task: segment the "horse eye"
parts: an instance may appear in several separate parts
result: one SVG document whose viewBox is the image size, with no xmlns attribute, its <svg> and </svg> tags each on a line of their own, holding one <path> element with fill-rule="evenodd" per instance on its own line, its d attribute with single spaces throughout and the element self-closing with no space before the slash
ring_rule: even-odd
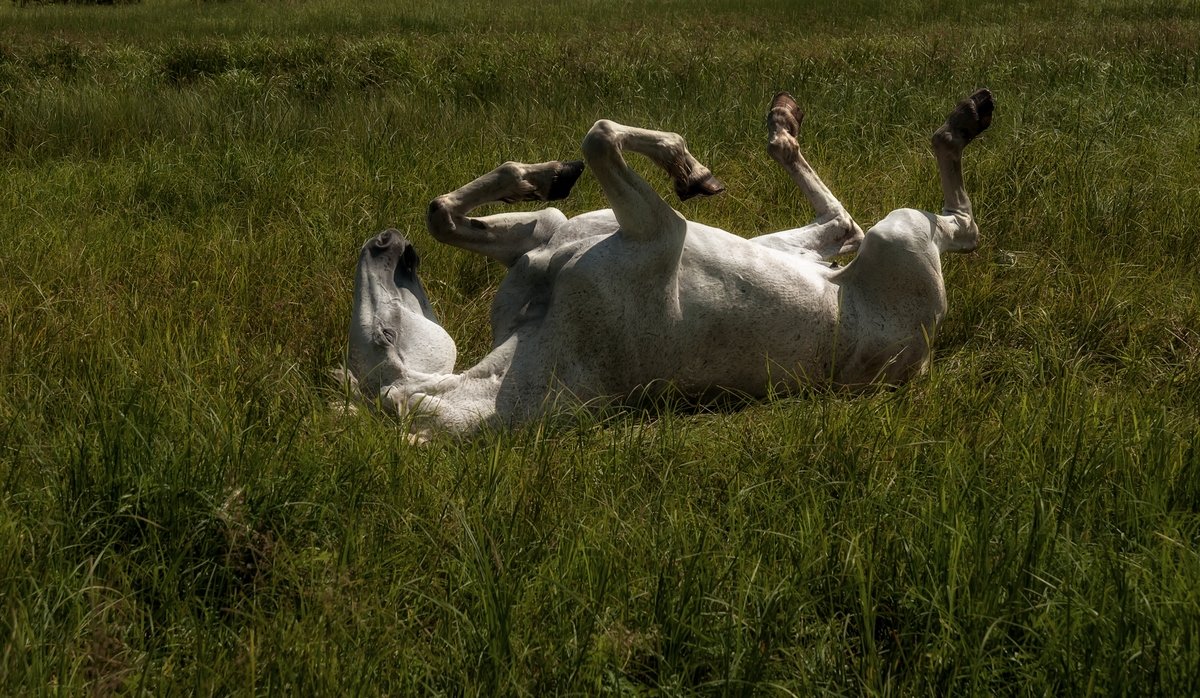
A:
<svg viewBox="0 0 1200 698">
<path fill-rule="evenodd" d="M 395 331 L 391 328 L 384 328 L 380 331 L 385 340 L 389 343 L 394 343 L 397 336 Z"/>
</svg>

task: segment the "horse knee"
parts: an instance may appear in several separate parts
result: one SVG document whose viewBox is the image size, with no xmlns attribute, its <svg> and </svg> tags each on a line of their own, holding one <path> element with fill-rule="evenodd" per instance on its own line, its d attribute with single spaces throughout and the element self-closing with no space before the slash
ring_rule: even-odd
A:
<svg viewBox="0 0 1200 698">
<path fill-rule="evenodd" d="M 617 123 L 606 119 L 600 119 L 594 123 L 584 137 L 580 147 L 586 160 L 601 158 L 615 150 L 615 142 L 617 135 Z"/>
</svg>

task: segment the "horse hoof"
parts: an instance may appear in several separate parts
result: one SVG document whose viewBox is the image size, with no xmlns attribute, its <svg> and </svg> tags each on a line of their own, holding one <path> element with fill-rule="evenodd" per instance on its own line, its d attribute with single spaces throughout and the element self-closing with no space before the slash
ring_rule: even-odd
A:
<svg viewBox="0 0 1200 698">
<path fill-rule="evenodd" d="M 546 200 L 551 201 L 560 200 L 566 198 L 584 171 L 585 165 L 583 161 L 575 160 L 562 162 L 551 183 Z"/>
<path fill-rule="evenodd" d="M 968 97 L 959 102 L 947 117 L 945 122 L 934 134 L 934 145 L 956 146 L 962 147 L 970 143 L 990 126 L 994 109 L 994 100 L 990 91 L 986 88 L 978 90 Z"/>
<path fill-rule="evenodd" d="M 705 171 L 699 175 L 691 177 L 686 182 L 676 182 L 675 187 L 676 194 L 681 201 L 685 201 L 696 196 L 712 196 L 725 191 L 725 185 L 709 172 Z"/>
<path fill-rule="evenodd" d="M 787 92 L 780 92 L 773 99 L 767 118 L 768 130 L 772 134 L 781 129 L 787 132 L 794 138 L 798 139 L 800 129 L 805 113 L 792 96 Z"/>
</svg>

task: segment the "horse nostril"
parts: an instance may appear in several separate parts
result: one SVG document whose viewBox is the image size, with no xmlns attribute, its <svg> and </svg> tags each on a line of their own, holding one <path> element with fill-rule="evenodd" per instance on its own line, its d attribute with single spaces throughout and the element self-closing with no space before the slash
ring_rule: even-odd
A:
<svg viewBox="0 0 1200 698">
<path fill-rule="evenodd" d="M 404 267 L 411 271 L 415 271 L 419 263 L 419 257 L 413 245 L 407 242 L 402 250 L 401 257 Z"/>
</svg>

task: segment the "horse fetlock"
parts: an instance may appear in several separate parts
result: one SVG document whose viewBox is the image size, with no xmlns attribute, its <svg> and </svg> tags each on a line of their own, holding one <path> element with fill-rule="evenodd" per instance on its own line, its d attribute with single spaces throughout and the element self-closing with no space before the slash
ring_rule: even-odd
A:
<svg viewBox="0 0 1200 698">
<path fill-rule="evenodd" d="M 767 153 L 778 163 L 785 166 L 795 162 L 798 158 L 800 153 L 798 140 L 785 130 L 779 130 L 772 133 L 768 138 Z"/>
<path fill-rule="evenodd" d="M 456 228 L 453 218 L 452 208 L 447 197 L 443 195 L 432 200 L 428 205 L 426 217 L 426 223 L 427 229 L 433 237 L 441 242 L 445 242 L 447 237 L 455 232 Z"/>
</svg>

